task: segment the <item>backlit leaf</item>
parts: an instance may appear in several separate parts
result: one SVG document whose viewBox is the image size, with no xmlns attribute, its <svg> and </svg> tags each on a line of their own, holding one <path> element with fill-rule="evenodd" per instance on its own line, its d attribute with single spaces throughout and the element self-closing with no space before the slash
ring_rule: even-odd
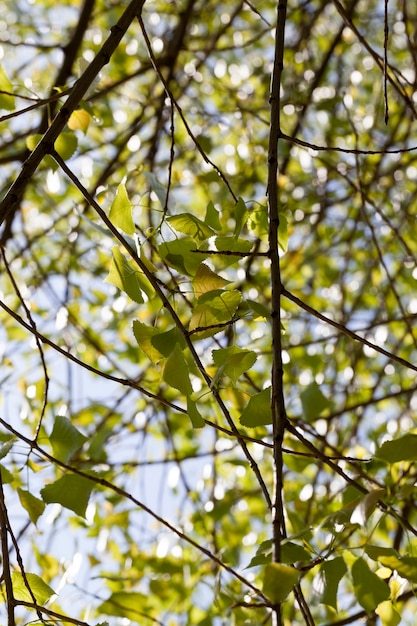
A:
<svg viewBox="0 0 417 626">
<path fill-rule="evenodd" d="M 303 391 L 302 391 L 300 395 L 304 416 L 307 421 L 312 421 L 318 418 L 323 412 L 323 411 L 331 406 L 329 400 L 325 397 L 317 383 L 313 382 Z"/>
<path fill-rule="evenodd" d="M 314 580 L 313 585 L 315 596 L 319 602 L 330 606 L 337 612 L 337 595 L 339 584 L 342 579 L 345 575 L 347 571 L 346 565 L 342 557 L 338 557 L 324 562 L 320 567 L 320 569 Z"/>
<path fill-rule="evenodd" d="M 206 211 L 204 222 L 206 224 L 210 227 L 217 231 L 220 231 L 222 227 L 220 220 L 220 215 L 218 211 L 215 207 L 212 201 L 210 201 L 207 206 Z"/>
<path fill-rule="evenodd" d="M 19 498 L 22 505 L 28 513 L 30 519 L 32 523 L 36 525 L 38 519 L 42 514 L 45 508 L 45 503 L 41 500 L 37 498 L 27 491 L 19 488 L 18 491 Z"/>
<path fill-rule="evenodd" d="M 235 383 L 241 374 L 248 371 L 253 366 L 257 359 L 256 353 L 252 351 L 240 349 L 238 346 L 232 346 L 229 348 L 219 349 L 212 352 L 214 362 L 218 368 L 221 368 L 222 373 L 230 378 Z"/>
<path fill-rule="evenodd" d="M 135 227 L 132 216 L 132 206 L 126 191 L 125 185 L 122 182 L 117 189 L 116 195 L 112 203 L 109 215 L 109 218 L 113 224 L 127 234 L 132 235 L 135 231 Z"/>
<path fill-rule="evenodd" d="M 198 268 L 196 273 L 192 281 L 194 292 L 197 298 L 203 294 L 210 291 L 222 289 L 224 287 L 230 282 L 212 271 L 205 263 L 201 263 Z"/>
<path fill-rule="evenodd" d="M 176 344 L 175 349 L 166 361 L 163 373 L 163 380 L 170 386 L 178 390 L 185 395 L 188 396 L 193 392 L 189 376 L 189 368 L 184 356 L 183 352 L 179 344 Z"/>
<path fill-rule="evenodd" d="M 299 581 L 300 574 L 297 569 L 285 564 L 279 563 L 271 563 L 267 565 L 266 564 L 263 575 L 263 592 L 273 604 L 278 604 L 284 601 Z"/>
<path fill-rule="evenodd" d="M 81 476 L 74 474 L 65 474 L 63 477 L 48 485 L 41 490 L 41 496 L 46 504 L 55 503 L 60 503 L 63 507 L 71 510 L 81 517 L 85 517 L 85 514 L 91 493 L 94 485 L 93 481 Z"/>
<path fill-rule="evenodd" d="M 54 456 L 60 460 L 66 463 L 76 451 L 80 449 L 87 439 L 84 435 L 83 435 L 74 427 L 69 419 L 63 416 L 55 416 L 53 429 L 49 439 L 52 446 Z"/>
<path fill-rule="evenodd" d="M 161 334 L 157 328 L 153 326 L 149 326 L 137 320 L 134 320 L 132 326 L 136 340 L 139 346 L 152 362 L 156 363 L 161 360 L 164 356 L 155 346 L 152 340 L 154 338 Z"/>
<path fill-rule="evenodd" d="M 358 558 L 354 563 L 351 569 L 351 573 L 352 577 L 355 595 L 360 605 L 368 612 L 372 611 L 382 602 L 388 599 L 390 595 L 390 590 L 387 584 L 373 572 L 372 572 L 363 558 Z"/>
<path fill-rule="evenodd" d="M 375 456 L 388 462 L 393 463 L 403 461 L 417 461 L 417 434 L 408 433 L 405 435 L 393 440 L 384 442 L 375 452 Z"/>
<path fill-rule="evenodd" d="M 33 603 L 33 595 L 38 605 L 44 605 L 56 592 L 48 585 L 36 574 L 25 572 L 26 581 L 21 572 L 17 571 L 12 571 L 11 575 L 14 599 L 18 600 Z M 29 592 L 28 585 L 32 593 Z"/>
<path fill-rule="evenodd" d="M 0 64 L 0 91 L 8 93 L 0 93 L 0 109 L 11 111 L 15 109 L 15 100 L 14 96 L 8 94 L 13 94 L 13 86 L 6 73 L 3 67 Z"/>
<path fill-rule="evenodd" d="M 200 413 L 195 402 L 188 396 L 187 399 L 187 413 L 191 421 L 194 428 L 201 428 L 205 426 L 205 422 Z"/>
<path fill-rule="evenodd" d="M 136 269 L 130 263 L 117 246 L 112 247 L 112 259 L 109 273 L 106 278 L 105 281 L 114 285 L 124 292 L 134 301 L 138 303 L 143 303 L 143 298 L 141 290 L 141 273 Z"/>
<path fill-rule="evenodd" d="M 166 218 L 167 221 L 175 230 L 191 237 L 198 242 L 202 242 L 215 234 L 214 230 L 194 215 L 190 213 L 183 213 Z"/>
<path fill-rule="evenodd" d="M 90 123 L 91 117 L 89 113 L 84 109 L 78 109 L 73 111 L 68 121 L 68 127 L 72 130 L 80 130 L 85 134 L 87 131 Z"/>
<path fill-rule="evenodd" d="M 252 396 L 241 414 L 240 420 L 239 420 L 242 426 L 251 427 L 256 427 L 270 424 L 272 423 L 271 400 L 271 388 L 267 388 L 262 391 Z"/>
</svg>

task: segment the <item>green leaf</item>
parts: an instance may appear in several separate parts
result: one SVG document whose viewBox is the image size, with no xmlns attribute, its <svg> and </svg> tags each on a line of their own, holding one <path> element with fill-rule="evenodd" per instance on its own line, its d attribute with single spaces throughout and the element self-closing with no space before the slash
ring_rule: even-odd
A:
<svg viewBox="0 0 417 626">
<path fill-rule="evenodd" d="M 199 252 L 196 243 L 192 238 L 186 237 L 163 243 L 159 247 L 159 253 L 162 260 L 163 260 L 177 270 L 184 274 L 192 276 L 195 274 L 205 256 Z"/>
<path fill-rule="evenodd" d="M 189 331 L 199 330 L 198 338 L 203 338 L 221 330 L 221 327 L 225 323 L 231 321 L 241 301 L 241 293 L 237 290 L 229 291 L 211 291 L 204 294 L 199 298 L 197 306 L 194 309 L 190 322 Z M 214 328 L 219 325 L 220 328 Z"/>
<path fill-rule="evenodd" d="M 109 218 L 115 226 L 121 229 L 125 233 L 132 236 L 135 232 L 135 227 L 132 216 L 132 206 L 127 194 L 125 185 L 122 182 L 117 189 L 116 195 L 110 208 Z"/>
<path fill-rule="evenodd" d="M 247 427 L 254 427 L 272 424 L 271 399 L 271 390 L 269 387 L 251 397 L 247 405 L 242 412 L 239 420 L 241 425 Z"/>
<path fill-rule="evenodd" d="M 357 523 L 363 527 L 367 521 L 372 514 L 375 509 L 377 505 L 378 501 L 386 495 L 386 489 L 376 489 L 371 491 L 363 497 L 359 501 L 354 510 L 350 519 L 351 523 Z"/>
<path fill-rule="evenodd" d="M 0 459 L 1 459 L 5 458 L 12 448 L 15 442 L 15 438 L 11 439 L 0 446 Z"/>
<path fill-rule="evenodd" d="M 308 421 L 312 421 L 318 418 L 323 412 L 323 411 L 331 406 L 330 402 L 324 395 L 320 389 L 319 385 L 315 382 L 312 382 L 300 395 L 304 417 Z"/>
<path fill-rule="evenodd" d="M 235 383 L 241 374 L 248 371 L 253 366 L 257 359 L 257 356 L 255 352 L 241 349 L 236 346 L 230 346 L 232 347 L 212 351 L 213 360 L 216 366 L 221 369 L 221 373 L 227 376 Z"/>
<path fill-rule="evenodd" d="M 214 230 L 194 215 L 190 213 L 182 213 L 167 218 L 167 222 L 177 231 L 189 236 L 193 239 L 200 243 L 211 237 L 215 234 Z"/>
<path fill-rule="evenodd" d="M 358 558 L 354 563 L 351 569 L 353 583 L 355 595 L 359 603 L 367 612 L 371 612 L 382 602 L 388 599 L 390 595 L 390 590 L 387 584 L 373 572 L 372 572 L 363 558 Z"/>
<path fill-rule="evenodd" d="M 286 253 L 288 242 L 288 223 L 287 219 L 284 214 L 280 212 L 279 215 L 278 239 L 278 243 L 280 248 Z"/>
<path fill-rule="evenodd" d="M 45 503 L 41 500 L 37 498 L 27 491 L 20 488 L 19 487 L 18 492 L 19 498 L 22 505 L 28 513 L 30 519 L 32 523 L 36 525 L 37 521 L 42 514 L 45 508 Z"/>
<path fill-rule="evenodd" d="M 192 281 L 192 283 L 195 295 L 198 298 L 205 293 L 212 291 L 221 289 L 230 283 L 230 282 L 212 271 L 205 263 L 201 263 L 198 268 L 196 273 Z"/>
<path fill-rule="evenodd" d="M 54 456 L 58 459 L 66 463 L 76 451 L 80 449 L 87 439 L 84 435 L 83 435 L 74 427 L 69 419 L 63 416 L 56 416 L 52 432 L 50 436 L 50 442 L 52 446 Z"/>
<path fill-rule="evenodd" d="M 337 595 L 339 583 L 345 575 L 347 571 L 346 565 L 342 557 L 337 557 L 329 561 L 324 562 L 320 567 L 320 570 L 313 582 L 313 587 L 315 590 L 317 599 L 321 604 L 325 604 L 332 607 L 337 612 Z"/>
<path fill-rule="evenodd" d="M 147 180 L 152 190 L 156 195 L 162 207 L 164 207 L 166 201 L 167 191 L 163 184 L 160 182 L 154 174 L 150 172 L 144 171 L 143 173 Z"/>
<path fill-rule="evenodd" d="M 187 400 L 187 413 L 191 421 L 194 428 L 201 428 L 205 426 L 205 422 L 197 408 L 196 404 L 188 395 Z"/>
<path fill-rule="evenodd" d="M 78 145 L 78 141 L 76 135 L 72 132 L 62 132 L 59 136 L 55 142 L 54 146 L 57 153 L 61 156 L 63 160 L 67 160 L 71 158 L 75 152 Z"/>
<path fill-rule="evenodd" d="M 84 517 L 92 490 L 94 486 L 93 481 L 81 476 L 73 474 L 66 474 L 56 481 L 48 485 L 41 490 L 41 494 L 42 498 L 46 504 L 53 503 L 58 503 L 82 517 Z"/>
<path fill-rule="evenodd" d="M 141 618 L 149 613 L 149 596 L 138 592 L 116 591 L 104 602 L 97 608 L 98 612 L 119 617 L 126 618 L 138 624 L 142 623 Z"/>
<path fill-rule="evenodd" d="M 384 442 L 375 452 L 375 456 L 390 463 L 405 461 L 417 461 L 417 435 L 409 433 L 402 437 L 389 441 Z"/>
<path fill-rule="evenodd" d="M 401 556 L 392 548 L 385 548 L 377 546 L 366 546 L 365 551 L 373 560 L 377 560 L 380 564 L 393 570 L 397 571 L 400 576 L 412 583 L 417 583 L 417 557 Z"/>
<path fill-rule="evenodd" d="M 123 291 L 134 301 L 140 304 L 144 302 L 141 290 L 141 273 L 131 265 L 125 256 L 124 256 L 117 245 L 112 248 L 112 259 L 109 273 L 104 281 L 114 285 L 118 288 Z"/>
<path fill-rule="evenodd" d="M 5 484 L 9 484 L 13 482 L 15 478 L 14 474 L 7 469 L 7 468 L 2 465 L 0 465 L 1 479 L 4 485 Z"/>
<path fill-rule="evenodd" d="M 26 581 L 30 588 L 37 604 L 44 605 L 56 592 L 37 575 L 32 573 L 25 573 L 26 582 L 24 577 L 21 572 L 15 571 L 11 571 L 11 577 L 14 597 L 16 600 L 33 603 L 33 598 L 27 586 Z"/>
<path fill-rule="evenodd" d="M 174 349 L 177 343 L 181 348 L 185 348 L 185 342 L 184 338 L 181 333 L 177 327 L 173 327 L 173 328 L 167 331 L 156 334 L 152 337 L 151 342 L 154 347 L 166 358 L 170 356 Z"/>
<path fill-rule="evenodd" d="M 72 130 L 79 130 L 86 134 L 91 120 L 91 115 L 84 109 L 78 109 L 73 111 L 68 121 L 68 127 Z"/>
<path fill-rule="evenodd" d="M 267 237 L 269 229 L 268 214 L 268 210 L 266 205 L 260 205 L 262 206 L 257 206 L 249 211 L 247 223 L 248 228 L 259 238 L 263 240 Z"/>
<path fill-rule="evenodd" d="M 376 608 L 375 612 L 379 617 L 381 621 L 381 626 L 396 626 L 401 623 L 402 617 L 394 607 L 392 602 L 388 600 L 388 601 L 383 602 Z"/>
<path fill-rule="evenodd" d="M 297 562 L 304 562 L 310 560 L 310 553 L 302 546 L 292 541 L 287 539 L 282 541 L 281 548 L 281 563 L 293 564 Z"/>
<path fill-rule="evenodd" d="M 226 267 L 240 261 L 242 257 L 231 254 L 234 252 L 249 253 L 253 246 L 253 242 L 243 239 L 239 239 L 232 236 L 217 236 L 215 240 L 215 244 L 217 251 L 225 253 L 219 256 L 224 266 Z"/>
<path fill-rule="evenodd" d="M 212 201 L 210 201 L 207 206 L 206 211 L 204 222 L 206 224 L 210 227 L 217 231 L 221 231 L 222 227 L 220 220 L 220 216 L 219 212 L 215 207 Z"/>
<path fill-rule="evenodd" d="M 266 564 L 263 575 L 263 592 L 274 605 L 278 604 L 284 601 L 299 581 L 300 574 L 298 570 L 288 565 L 280 563 L 271 563 L 267 565 Z"/>
<path fill-rule="evenodd" d="M 240 233 L 248 218 L 248 213 L 245 202 L 242 198 L 239 198 L 234 208 L 235 227 L 234 232 L 235 237 L 239 237 Z"/>
<path fill-rule="evenodd" d="M 256 554 L 251 560 L 249 564 L 245 569 L 260 565 L 266 565 L 271 563 L 271 558 L 273 550 L 273 544 L 272 539 L 263 541 L 257 548 Z"/>
<path fill-rule="evenodd" d="M 15 109 L 15 99 L 13 95 L 8 95 L 13 93 L 13 86 L 6 73 L 3 67 L 0 64 L 0 91 L 7 92 L 9 93 L 0 93 L 0 109 L 11 111 Z"/>
<path fill-rule="evenodd" d="M 190 396 L 193 391 L 189 376 L 189 368 L 184 356 L 183 351 L 178 343 L 176 345 L 174 350 L 167 360 L 163 372 L 163 380 L 170 386 L 178 390 L 186 396 Z"/>
<path fill-rule="evenodd" d="M 152 362 L 156 363 L 164 358 L 164 354 L 160 352 L 154 344 L 153 339 L 161 335 L 160 331 L 156 327 L 147 325 L 137 320 L 134 320 L 132 326 L 134 335 L 139 346 Z"/>
</svg>

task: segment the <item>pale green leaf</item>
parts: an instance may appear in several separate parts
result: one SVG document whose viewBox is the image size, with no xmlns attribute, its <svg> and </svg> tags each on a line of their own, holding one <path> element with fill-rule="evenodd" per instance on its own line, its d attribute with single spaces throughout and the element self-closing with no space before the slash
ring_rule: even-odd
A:
<svg viewBox="0 0 417 626">
<path fill-rule="evenodd" d="M 193 239 L 200 243 L 213 236 L 215 232 L 213 229 L 191 213 L 183 213 L 166 218 L 167 222 L 178 232 L 188 235 Z"/>
<path fill-rule="evenodd" d="M 161 334 L 157 328 L 153 326 L 149 326 L 137 320 L 134 320 L 132 326 L 134 335 L 139 346 L 152 362 L 156 363 L 165 357 L 155 346 L 152 339 Z"/>
<path fill-rule="evenodd" d="M 13 86 L 6 73 L 3 67 L 0 64 L 0 91 L 8 93 L 0 93 L 0 109 L 11 111 L 15 109 L 15 99 L 13 95 Z"/>
<path fill-rule="evenodd" d="M 72 130 L 81 130 L 84 134 L 87 132 L 91 119 L 91 115 L 84 109 L 78 109 L 73 111 L 68 121 L 68 127 Z"/>
<path fill-rule="evenodd" d="M 135 234 L 135 227 L 132 216 L 132 206 L 127 194 L 125 185 L 122 182 L 117 189 L 116 195 L 112 203 L 109 215 L 109 218 L 114 225 L 119 228 L 125 233 L 131 235 Z"/>
<path fill-rule="evenodd" d="M 227 375 L 235 384 L 240 375 L 248 371 L 255 363 L 257 359 L 257 356 L 255 352 L 241 349 L 235 345 L 230 347 L 217 350 L 213 350 L 212 354 L 215 365 L 221 369 L 222 374 Z"/>
<path fill-rule="evenodd" d="M 270 563 L 265 566 L 263 577 L 263 592 L 274 605 L 278 604 L 284 601 L 297 584 L 301 575 L 298 570 L 288 565 L 280 563 Z"/>
<path fill-rule="evenodd" d="M 80 449 L 87 439 L 87 438 L 78 431 L 67 417 L 61 416 L 56 416 L 54 422 L 53 430 L 50 436 L 50 442 L 52 446 L 54 456 L 58 459 L 66 463 L 76 451 Z"/>
<path fill-rule="evenodd" d="M 56 592 L 48 585 L 36 574 L 26 572 L 24 578 L 21 572 L 17 571 L 12 571 L 11 575 L 13 590 L 15 600 L 33 603 L 33 595 L 37 604 L 44 605 Z M 29 592 L 28 585 L 32 593 Z"/>
<path fill-rule="evenodd" d="M 381 626 L 397 626 L 401 623 L 402 617 L 396 609 L 391 601 L 387 600 L 379 604 L 379 605 L 375 610 L 375 612 L 379 617 L 381 621 Z"/>
<path fill-rule="evenodd" d="M 71 158 L 75 152 L 78 145 L 78 141 L 76 135 L 72 132 L 62 132 L 59 136 L 55 142 L 54 146 L 57 153 L 61 156 L 63 160 L 67 160 Z"/>
<path fill-rule="evenodd" d="M 192 281 L 192 283 L 195 295 L 198 298 L 205 293 L 215 290 L 221 289 L 231 282 L 223 278 L 211 270 L 205 263 L 201 263 L 198 268 L 196 273 Z"/>
<path fill-rule="evenodd" d="M 237 290 L 229 291 L 211 291 L 204 294 L 199 298 L 198 305 L 194 308 L 189 327 L 190 331 L 198 331 L 198 338 L 203 338 L 221 330 L 224 324 L 232 320 L 235 313 L 241 301 L 241 293 Z"/>
<path fill-rule="evenodd" d="M 19 498 L 22 505 L 28 513 L 30 519 L 32 523 L 36 525 L 38 519 L 42 514 L 45 508 L 45 503 L 41 500 L 37 498 L 27 491 L 19 488 L 18 491 Z"/>
</svg>

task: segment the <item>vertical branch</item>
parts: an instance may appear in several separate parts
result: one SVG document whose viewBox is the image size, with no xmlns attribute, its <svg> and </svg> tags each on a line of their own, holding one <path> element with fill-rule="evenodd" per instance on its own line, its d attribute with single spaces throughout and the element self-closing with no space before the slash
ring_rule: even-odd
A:
<svg viewBox="0 0 417 626">
<path fill-rule="evenodd" d="M 277 562 L 281 561 L 281 541 L 285 534 L 285 527 L 282 492 L 283 488 L 283 468 L 282 445 L 286 418 L 283 388 L 283 368 L 281 348 L 281 321 L 280 310 L 282 288 L 278 245 L 279 209 L 279 199 L 277 179 L 278 171 L 278 144 L 281 132 L 280 125 L 280 90 L 283 67 L 284 38 L 287 4 L 286 0 L 279 0 L 277 11 L 277 24 L 275 40 L 275 50 L 273 71 L 271 79 L 271 91 L 270 95 L 271 117 L 268 152 L 268 184 L 267 188 L 269 208 L 269 249 L 271 265 L 272 309 L 271 317 L 272 327 L 272 352 L 273 356 L 271 402 L 272 408 L 274 455 L 273 535 L 273 560 Z M 276 623 L 280 622 L 279 612 L 275 615 Z"/>
<path fill-rule="evenodd" d="M 2 556 L 3 568 L 2 578 L 4 579 L 7 609 L 7 626 L 15 626 L 15 618 L 14 611 L 16 602 L 14 598 L 13 591 L 9 558 L 8 542 L 9 522 L 4 496 L 2 479 L 0 473 L 0 539 Z"/>
<path fill-rule="evenodd" d="M 387 126 L 389 119 L 389 107 L 388 102 L 387 83 L 388 61 L 388 45 L 389 33 L 388 14 L 388 10 L 389 0 L 385 0 L 384 7 L 384 67 L 383 71 L 384 79 L 384 102 L 385 114 L 384 121 Z"/>
</svg>

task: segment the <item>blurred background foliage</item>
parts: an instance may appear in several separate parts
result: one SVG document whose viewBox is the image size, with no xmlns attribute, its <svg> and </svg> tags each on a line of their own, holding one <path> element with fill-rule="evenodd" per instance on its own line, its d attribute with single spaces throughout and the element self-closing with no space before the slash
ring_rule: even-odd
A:
<svg viewBox="0 0 417 626">
<path fill-rule="evenodd" d="M 270 112 L 269 97 L 277 7 L 273 1 L 145 0 L 140 20 L 134 20 L 55 145 L 64 163 L 47 154 L 26 185 L 20 206 L 5 220 L 1 233 L 1 449 L 5 507 L 9 517 L 10 568 L 36 574 L 58 594 L 41 615 L 49 621 L 64 613 L 76 624 L 261 625 L 272 619 L 259 590 L 271 550 L 272 441 L 264 399 L 271 378 L 270 283 L 266 186 Z M 279 150 L 280 228 L 285 399 L 290 423 L 284 443 L 284 493 L 288 538 L 282 560 L 298 567 L 302 586 L 282 604 L 284 624 L 414 624 L 417 575 L 414 439 L 416 407 L 416 199 L 417 11 L 411 0 L 288 1 Z M 1 117 L 0 178 L 4 194 L 127 6 L 118 0 L 73 2 L 6 0 L 0 6 Z M 34 607 L 14 606 L 16 625 L 38 619 Z M 2 620 L 6 621 L 7 593 L 3 586 Z M 393 438 L 401 450 L 381 446 Z"/>
</svg>

